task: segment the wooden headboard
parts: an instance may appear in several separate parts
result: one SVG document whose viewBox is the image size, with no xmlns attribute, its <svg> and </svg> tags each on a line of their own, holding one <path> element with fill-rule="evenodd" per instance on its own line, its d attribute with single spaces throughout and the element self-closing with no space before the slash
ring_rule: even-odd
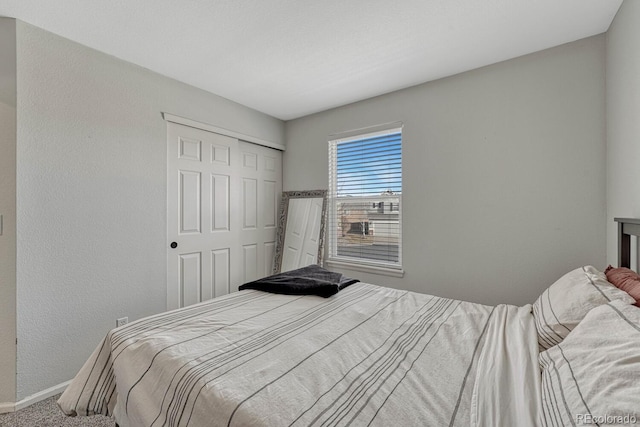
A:
<svg viewBox="0 0 640 427">
<path fill-rule="evenodd" d="M 624 267 L 631 268 L 631 236 L 640 236 L 640 219 L 628 218 L 613 218 L 618 224 L 618 267 Z"/>
</svg>

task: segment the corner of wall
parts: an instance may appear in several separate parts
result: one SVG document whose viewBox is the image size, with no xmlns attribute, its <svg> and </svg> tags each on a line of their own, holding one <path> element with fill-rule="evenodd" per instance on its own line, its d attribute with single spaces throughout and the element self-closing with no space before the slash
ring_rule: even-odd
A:
<svg viewBox="0 0 640 427">
<path fill-rule="evenodd" d="M 0 18 L 0 58 L 4 59 L 0 63 L 0 153 L 0 223 L 0 293 L 0 352 L 0 412 L 4 411 L 15 402 L 17 397 L 16 388 L 16 359 L 17 355 L 16 340 L 16 87 L 16 20 L 11 18 Z"/>
<path fill-rule="evenodd" d="M 640 49 L 640 2 L 624 0 L 608 30 L 606 40 L 606 178 L 607 232 L 607 262 L 613 265 L 617 264 L 617 225 L 613 222 L 613 217 L 640 217 L 640 171 L 637 167 L 637 160 L 640 156 L 640 122 L 636 119 L 640 113 L 640 57 L 636 54 Z M 632 248 L 633 260 L 637 257 Z"/>
</svg>

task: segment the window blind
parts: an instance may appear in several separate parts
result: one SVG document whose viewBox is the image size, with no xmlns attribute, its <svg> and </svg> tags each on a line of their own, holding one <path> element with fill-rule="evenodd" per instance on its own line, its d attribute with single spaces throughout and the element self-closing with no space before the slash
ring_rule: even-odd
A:
<svg viewBox="0 0 640 427">
<path fill-rule="evenodd" d="M 402 158 L 402 134 L 400 128 L 329 141 L 329 212 L 328 243 L 330 260 L 395 268 L 401 268 L 401 234 Z"/>
</svg>

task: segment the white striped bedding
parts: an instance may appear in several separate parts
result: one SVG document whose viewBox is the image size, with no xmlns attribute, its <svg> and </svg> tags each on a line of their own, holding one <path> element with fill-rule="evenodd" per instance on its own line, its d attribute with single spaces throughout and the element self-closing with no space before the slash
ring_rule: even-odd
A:
<svg viewBox="0 0 640 427">
<path fill-rule="evenodd" d="M 67 415 L 114 414 L 120 426 L 327 426 L 331 425 L 378 426 L 438 425 L 443 426 L 538 425 L 540 382 L 536 333 L 530 307 L 501 306 L 492 307 L 359 283 L 327 299 L 314 296 L 289 296 L 246 290 L 192 306 L 136 321 L 108 333 L 57 403 Z"/>
<path fill-rule="evenodd" d="M 539 354 L 539 359 L 542 370 L 542 407 L 544 426 L 555 427 L 586 425 L 637 425 L 640 421 L 640 309 L 622 301 L 616 300 L 592 309 L 563 342 Z"/>
</svg>

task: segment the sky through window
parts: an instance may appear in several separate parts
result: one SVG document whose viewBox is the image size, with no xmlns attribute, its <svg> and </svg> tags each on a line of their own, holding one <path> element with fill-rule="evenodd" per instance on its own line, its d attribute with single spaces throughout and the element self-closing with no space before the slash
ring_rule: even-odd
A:
<svg viewBox="0 0 640 427">
<path fill-rule="evenodd" d="M 401 132 L 342 142 L 337 145 L 336 161 L 336 192 L 338 197 L 362 197 L 386 194 L 400 194 L 402 190 L 401 145 Z"/>
</svg>

